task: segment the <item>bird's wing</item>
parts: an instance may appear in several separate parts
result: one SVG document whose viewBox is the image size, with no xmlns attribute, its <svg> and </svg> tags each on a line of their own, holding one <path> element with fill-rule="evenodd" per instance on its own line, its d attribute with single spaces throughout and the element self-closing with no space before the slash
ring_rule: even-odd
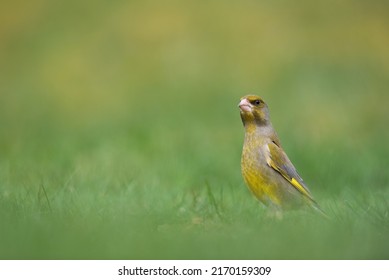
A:
<svg viewBox="0 0 389 280">
<path fill-rule="evenodd" d="M 301 193 L 306 197 L 313 202 L 315 202 L 308 189 L 304 183 L 302 179 L 297 172 L 295 168 L 284 151 L 283 152 L 282 148 L 274 141 L 268 144 L 269 152 L 269 157 L 267 160 L 268 165 L 275 170 L 281 174 L 287 181 Z"/>
</svg>

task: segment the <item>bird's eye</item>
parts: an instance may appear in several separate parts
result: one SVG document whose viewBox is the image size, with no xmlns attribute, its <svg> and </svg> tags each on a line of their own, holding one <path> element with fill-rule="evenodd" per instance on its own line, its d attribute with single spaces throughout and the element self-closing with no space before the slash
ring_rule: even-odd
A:
<svg viewBox="0 0 389 280">
<path fill-rule="evenodd" d="M 261 100 L 258 99 L 254 101 L 255 106 L 256 105 L 260 105 L 261 101 Z"/>
</svg>

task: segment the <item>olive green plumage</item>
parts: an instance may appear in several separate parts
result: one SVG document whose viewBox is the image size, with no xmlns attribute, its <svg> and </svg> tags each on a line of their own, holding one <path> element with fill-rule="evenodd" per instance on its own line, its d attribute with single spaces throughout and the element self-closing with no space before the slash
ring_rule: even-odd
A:
<svg viewBox="0 0 389 280">
<path fill-rule="evenodd" d="M 307 205 L 311 206 L 322 212 L 318 205 L 313 198 L 309 190 L 284 151 L 270 120 L 268 105 L 260 97 L 253 95 L 249 95 L 241 98 L 239 105 L 241 118 L 245 129 L 245 133 L 241 164 L 242 174 L 245 182 L 254 195 L 264 204 L 276 210 L 281 210 L 297 208 Z"/>
</svg>

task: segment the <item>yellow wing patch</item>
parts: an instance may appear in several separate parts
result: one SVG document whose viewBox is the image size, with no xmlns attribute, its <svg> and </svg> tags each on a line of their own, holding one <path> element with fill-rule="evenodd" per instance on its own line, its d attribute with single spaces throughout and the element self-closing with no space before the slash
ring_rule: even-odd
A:
<svg viewBox="0 0 389 280">
<path fill-rule="evenodd" d="M 310 194 L 295 178 L 291 178 L 284 173 L 283 173 L 281 169 L 276 166 L 272 163 L 272 162 L 268 165 L 277 171 L 289 182 L 301 193 L 311 200 L 312 201 L 314 201 L 313 197 Z"/>
<path fill-rule="evenodd" d="M 313 200 L 313 199 L 309 193 L 307 191 L 295 178 L 291 178 L 291 180 L 287 180 L 296 188 L 303 194 L 308 197 L 312 200 Z"/>
<path fill-rule="evenodd" d="M 281 148 L 274 143 L 270 143 L 267 148 L 269 152 L 269 158 L 266 159 L 269 166 L 278 172 L 294 187 L 302 194 L 310 200 L 314 202 L 313 198 L 307 189 L 304 185 L 297 180 L 299 179 L 294 178 L 294 173 L 298 174 L 297 173 L 294 167 L 286 155 Z"/>
</svg>

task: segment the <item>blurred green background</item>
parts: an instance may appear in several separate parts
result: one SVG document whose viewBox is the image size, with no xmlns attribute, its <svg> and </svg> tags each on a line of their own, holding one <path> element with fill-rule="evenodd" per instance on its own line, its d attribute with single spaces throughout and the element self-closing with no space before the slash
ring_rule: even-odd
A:
<svg viewBox="0 0 389 280">
<path fill-rule="evenodd" d="M 0 12 L 0 259 L 355 259 L 389 259 L 389 112 L 389 3 L 385 1 L 307 1 L 216 1 L 18 1 L 2 1 Z M 287 152 L 319 203 L 332 219 L 328 222 L 313 213 L 301 211 L 286 213 L 282 220 L 273 220 L 251 195 L 242 181 L 240 167 L 243 130 L 237 106 L 240 97 L 249 93 L 260 94 L 269 104 L 273 123 Z"/>
</svg>

